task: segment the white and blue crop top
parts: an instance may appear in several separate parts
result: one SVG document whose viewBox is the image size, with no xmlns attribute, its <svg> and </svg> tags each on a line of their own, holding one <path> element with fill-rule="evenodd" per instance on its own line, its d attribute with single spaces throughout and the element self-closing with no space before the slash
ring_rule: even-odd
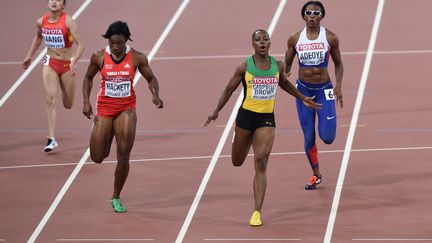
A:
<svg viewBox="0 0 432 243">
<path fill-rule="evenodd" d="M 323 68 L 327 68 L 329 59 L 330 46 L 327 40 L 326 34 L 326 30 L 324 27 L 320 27 L 320 32 L 318 38 L 314 40 L 308 40 L 306 33 L 306 26 L 301 33 L 298 41 L 296 45 L 296 50 L 300 68 L 319 67 Z"/>
</svg>

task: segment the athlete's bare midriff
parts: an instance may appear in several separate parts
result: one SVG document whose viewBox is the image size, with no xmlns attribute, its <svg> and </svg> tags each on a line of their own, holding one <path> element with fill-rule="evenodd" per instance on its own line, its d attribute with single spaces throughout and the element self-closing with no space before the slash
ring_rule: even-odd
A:
<svg viewBox="0 0 432 243">
<path fill-rule="evenodd" d="M 329 80 L 331 80 L 330 79 L 327 68 L 311 67 L 309 68 L 299 68 L 298 75 L 300 80 L 311 83 L 317 83 L 315 84 L 323 83 Z"/>
<path fill-rule="evenodd" d="M 50 57 L 61 60 L 69 60 L 72 58 L 73 54 L 72 48 L 48 48 L 47 51 L 47 53 Z"/>
</svg>

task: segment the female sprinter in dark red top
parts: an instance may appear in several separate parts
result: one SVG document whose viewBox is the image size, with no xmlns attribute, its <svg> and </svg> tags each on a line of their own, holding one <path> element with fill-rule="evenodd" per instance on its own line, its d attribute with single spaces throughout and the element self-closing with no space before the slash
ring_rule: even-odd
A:
<svg viewBox="0 0 432 243">
<path fill-rule="evenodd" d="M 306 96 L 314 97 L 316 102 L 323 104 L 322 108 L 318 111 L 306 107 L 302 104 L 301 100 L 297 100 L 297 110 L 299 119 L 304 135 L 304 149 L 314 174 L 310 178 L 305 187 L 306 190 L 313 190 L 322 180 L 322 176 L 319 169 L 318 156 L 318 150 L 316 145 L 315 124 L 316 116 L 318 119 L 318 130 L 319 136 L 325 144 L 330 144 L 334 141 L 336 134 L 336 113 L 335 102 L 339 103 L 342 108 L 343 104 L 342 89 L 343 66 L 339 46 L 339 41 L 337 37 L 334 33 L 320 25 L 320 21 L 325 17 L 325 9 L 321 2 L 317 1 L 309 1 L 302 6 L 301 15 L 305 22 L 306 26 L 301 30 L 291 35 L 288 41 L 288 47 L 285 58 L 285 72 L 289 74 L 294 59 L 296 55 L 299 63 L 299 67 L 297 85 L 297 89 Z M 336 85 L 333 87 L 328 70 L 329 59 L 330 55 L 334 63 L 335 71 Z"/>
<path fill-rule="evenodd" d="M 274 141 L 275 131 L 274 105 L 277 87 L 279 86 L 285 91 L 303 101 L 306 106 L 317 109 L 319 108 L 319 104 L 315 103 L 310 97 L 306 97 L 296 90 L 294 86 L 290 83 L 284 75 L 279 75 L 283 73 L 283 64 L 269 55 L 270 41 L 270 37 L 266 31 L 259 29 L 254 32 L 252 36 L 252 46 L 256 52 L 237 67 L 233 76 L 230 80 L 219 99 L 216 107 L 205 122 L 204 126 L 217 119 L 219 112 L 225 105 L 238 86 L 242 83 L 244 96 L 242 104 L 237 114 L 234 139 L 232 145 L 232 162 L 234 166 L 242 166 L 252 145 L 254 152 L 254 158 L 255 174 L 253 185 L 255 204 L 255 208 L 249 223 L 252 226 L 262 226 L 261 210 L 264 199 L 267 183 L 266 170 L 268 161 Z"/>
<path fill-rule="evenodd" d="M 67 0 L 48 0 L 48 7 L 50 12 L 46 14 L 36 21 L 38 29 L 27 55 L 22 64 L 23 69 L 27 69 L 31 63 L 31 58 L 44 40 L 47 47 L 47 53 L 44 59 L 43 77 L 45 96 L 45 107 L 48 126 L 48 140 L 47 144 L 44 148 L 45 153 L 51 151 L 59 145 L 55 139 L 55 126 L 56 114 L 54 101 L 58 85 L 61 88 L 64 108 L 70 109 L 73 104 L 75 92 L 75 68 L 78 61 L 83 54 L 84 46 L 79 36 L 77 26 L 74 20 L 67 14 L 63 10 Z M 77 42 L 77 48 L 74 54 L 72 48 L 73 42 Z"/>
<path fill-rule="evenodd" d="M 105 48 L 94 53 L 91 57 L 90 63 L 83 82 L 83 95 L 84 101 L 83 114 L 90 119 L 93 114 L 92 107 L 89 100 L 92 87 L 93 79 L 98 72 L 100 72 L 101 80 L 100 90 L 97 97 L 96 112 L 90 139 L 90 155 L 92 160 L 97 163 L 101 163 L 109 154 L 112 141 L 115 135 L 117 148 L 117 164 L 115 173 L 114 190 L 112 196 L 111 204 L 115 212 L 121 213 L 126 211 L 120 200 L 120 194 L 127 178 L 129 170 L 129 161 L 130 153 L 134 143 L 137 119 L 135 107 L 136 103 L 136 98 L 133 83 L 135 73 L 137 69 L 148 82 L 148 86 L 153 96 L 153 102 L 157 108 L 163 108 L 163 103 L 159 96 L 159 84 L 150 67 L 146 55 L 126 45 L 131 35 L 127 23 L 118 21 L 111 24 L 103 37 L 108 39 L 109 45 Z"/>
</svg>

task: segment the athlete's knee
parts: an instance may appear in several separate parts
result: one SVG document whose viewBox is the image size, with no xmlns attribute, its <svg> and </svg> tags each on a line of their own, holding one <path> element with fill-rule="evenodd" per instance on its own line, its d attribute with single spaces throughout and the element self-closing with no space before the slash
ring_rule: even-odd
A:
<svg viewBox="0 0 432 243">
<path fill-rule="evenodd" d="M 331 144 L 333 143 L 335 139 L 335 135 L 329 134 L 325 134 L 321 136 L 320 135 L 321 140 L 326 144 Z"/>
<path fill-rule="evenodd" d="M 71 109 L 73 105 L 74 101 L 73 97 L 69 97 L 65 96 L 67 97 L 63 97 L 63 104 L 64 108 L 69 109 Z"/>
<path fill-rule="evenodd" d="M 241 159 L 232 157 L 231 159 L 232 161 L 233 166 L 238 167 L 242 166 L 243 162 L 244 164 L 245 159 Z"/>
<path fill-rule="evenodd" d="M 117 143 L 117 154 L 125 155 L 129 155 L 132 149 L 132 145 L 130 144 L 125 143 L 127 142 L 119 142 L 121 143 Z"/>
<path fill-rule="evenodd" d="M 242 166 L 245 161 L 247 157 L 247 152 L 238 152 L 238 151 L 234 149 L 232 153 L 231 159 L 233 166 L 239 167 Z"/>
<path fill-rule="evenodd" d="M 268 155 L 257 155 L 255 159 L 256 167 L 256 171 L 259 172 L 265 172 L 267 168 L 268 159 Z"/>
<path fill-rule="evenodd" d="M 45 97 L 45 102 L 46 106 L 50 107 L 54 107 L 55 100 L 54 96 L 48 95 Z"/>
<path fill-rule="evenodd" d="M 93 162 L 94 162 L 98 164 L 102 163 L 105 157 L 103 156 L 91 154 L 90 156 Z"/>
<path fill-rule="evenodd" d="M 66 109 L 71 109 L 73 106 L 73 101 L 71 101 L 67 100 L 69 101 L 65 101 L 64 100 L 63 105 Z"/>
<path fill-rule="evenodd" d="M 64 104 L 64 108 L 69 109 L 71 109 L 73 105 L 71 104 Z"/>
<path fill-rule="evenodd" d="M 304 147 L 305 151 L 307 152 L 315 146 L 315 140 L 305 140 Z"/>
<path fill-rule="evenodd" d="M 304 132 L 304 136 L 305 146 L 308 147 L 312 147 L 315 143 L 316 135 L 315 137 L 315 132 L 313 131 L 311 132 Z"/>
<path fill-rule="evenodd" d="M 90 149 L 90 157 L 92 161 L 99 164 L 103 162 L 104 159 L 108 157 L 109 153 L 109 149 L 108 151 L 101 152 L 103 153 L 97 152 L 92 152 L 92 149 Z"/>
<path fill-rule="evenodd" d="M 332 144 L 334 140 L 334 138 L 332 139 L 323 139 L 322 141 L 326 144 Z"/>
<path fill-rule="evenodd" d="M 118 162 L 124 163 L 128 163 L 130 158 L 130 154 L 128 153 L 119 153 L 118 152 L 117 157 Z"/>
<path fill-rule="evenodd" d="M 128 148 L 124 146 L 120 146 L 118 147 L 117 148 L 117 160 L 120 162 L 128 162 L 130 157 L 131 148 Z"/>
<path fill-rule="evenodd" d="M 335 120 L 331 120 L 334 122 L 328 123 L 323 123 L 320 125 L 318 130 L 320 139 L 326 144 L 331 144 L 335 140 L 336 134 L 336 124 Z"/>
</svg>

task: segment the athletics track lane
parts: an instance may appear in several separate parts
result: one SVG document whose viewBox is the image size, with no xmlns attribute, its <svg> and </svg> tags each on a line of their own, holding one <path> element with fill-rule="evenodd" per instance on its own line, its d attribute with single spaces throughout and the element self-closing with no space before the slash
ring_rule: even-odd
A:
<svg viewBox="0 0 432 243">
<path fill-rule="evenodd" d="M 301 240 L 301 242 L 320 242 L 324 237 L 326 226 L 334 192 L 335 185 L 342 157 L 342 152 L 328 153 L 321 153 L 322 171 L 325 178 L 319 190 L 311 192 L 304 190 L 304 185 L 310 174 L 310 169 L 306 158 L 302 152 L 303 148 L 303 140 L 296 116 L 294 99 L 282 91 L 278 91 L 275 111 L 276 115 L 277 132 L 273 152 L 282 154 L 275 154 L 270 157 L 268 172 L 268 185 L 266 197 L 263 208 L 263 216 L 264 226 L 259 228 L 252 228 L 248 226 L 248 221 L 253 209 L 253 194 L 252 190 L 253 170 L 253 159 L 249 157 L 242 168 L 233 168 L 229 159 L 221 159 L 216 167 L 184 242 L 201 242 L 205 239 L 219 241 L 225 239 L 234 241 L 238 240 L 268 242 L 272 240 Z M 322 24 L 337 33 L 341 41 L 341 52 L 354 52 L 367 49 L 370 31 L 372 27 L 371 22 L 376 8 L 375 4 L 358 3 L 357 1 L 346 1 L 336 3 L 326 2 L 327 15 Z M 336 142 L 332 145 L 325 145 L 319 140 L 318 145 L 319 151 L 328 151 L 343 150 L 348 130 L 347 125 L 350 121 L 361 72 L 364 62 L 364 55 L 344 55 L 343 59 L 345 66 L 344 89 L 344 109 L 337 108 L 339 125 Z M 272 45 L 271 52 L 281 60 L 286 49 L 286 41 L 291 33 L 303 27 L 304 23 L 300 16 L 301 2 L 288 1 L 281 18 L 272 37 Z M 338 10 L 354 8 L 358 14 L 354 20 L 348 11 Z M 293 64 L 291 79 L 292 83 L 297 75 L 297 64 Z M 229 153 L 230 149 L 228 140 L 223 153 Z M 353 33 L 352 29 L 360 30 Z M 334 78 L 332 67 L 331 74 Z"/>
<path fill-rule="evenodd" d="M 2 205 L 7 205 L 9 210 L 2 214 L 2 221 L 9 223 L 2 225 L 2 234 L 1 239 L 20 242 L 28 239 L 61 187 L 65 182 L 75 165 L 79 161 L 88 145 L 88 140 L 91 123 L 81 114 L 82 105 L 81 91 L 82 79 L 88 63 L 82 63 L 78 66 L 77 79 L 77 88 L 75 105 L 72 110 L 66 111 L 57 101 L 58 113 L 58 128 L 57 137 L 61 145 L 56 152 L 48 155 L 42 152 L 46 128 L 43 112 L 43 100 L 41 84 L 41 69 L 40 64 L 16 91 L 17 94 L 24 94 L 26 99 L 18 95 L 13 95 L 5 104 L 0 111 L 3 117 L 8 117 L 12 119 L 2 119 L 2 126 L 5 130 L 2 137 L 6 144 L 2 145 L 2 150 L 7 152 L 2 153 L 2 166 L 37 165 L 37 164 L 52 165 L 57 163 L 68 164 L 68 166 L 16 169 L 2 169 L 1 184 L 12 186 L 2 187 L 3 195 L 9 195 L 3 199 Z M 131 43 L 139 49 L 146 51 L 150 49 L 181 2 L 145 1 L 131 1 L 129 6 L 121 11 L 115 11 L 118 7 L 118 1 L 94 1 L 77 21 L 86 47 L 83 59 L 88 59 L 92 52 L 105 46 L 107 42 L 99 35 L 104 33 L 109 24 L 117 19 L 130 20 L 130 26 L 133 32 L 133 36 L 144 41 Z M 34 23 L 36 18 L 28 19 L 22 26 L 29 26 L 28 31 L 32 33 L 23 47 L 27 50 L 34 32 Z M 76 208 L 87 207 L 86 194 L 80 194 L 80 204 Z M 111 170 L 107 179 L 103 180 L 104 184 L 112 184 L 112 178 L 113 170 Z M 78 3 L 68 5 L 68 11 L 71 15 L 76 9 Z M 20 67 L 16 66 L 18 74 L 10 79 L 15 79 L 23 71 Z M 24 54 L 17 52 L 16 60 L 21 60 Z M 93 93 L 95 95 L 98 86 L 96 77 Z M 141 34 L 139 28 L 145 28 L 146 32 Z M 136 16 L 142 16 L 139 23 Z M 102 202 L 107 197 L 99 197 Z M 108 190 L 106 195 L 111 195 Z M 160 12 L 153 9 L 160 9 Z M 42 11 L 37 15 L 42 15 Z M 29 104 L 24 104 L 30 100 Z"/>
<path fill-rule="evenodd" d="M 413 52 L 420 50 L 430 50 L 430 33 L 424 30 L 428 28 L 429 17 L 420 13 L 432 10 L 431 2 L 424 0 L 416 1 L 386 0 L 375 50 L 382 53 L 374 55 L 366 89 L 366 95 L 360 114 L 359 125 L 352 149 L 371 149 L 371 151 L 353 152 L 347 172 L 346 183 L 342 193 L 341 202 L 333 236 L 334 242 L 347 242 L 352 240 L 374 242 L 384 242 L 392 240 L 399 242 L 414 242 L 419 240 L 432 241 L 432 236 L 429 225 L 432 225 L 431 210 L 429 203 L 432 199 L 429 192 L 431 163 L 432 135 L 432 117 L 429 92 L 430 80 L 426 74 L 430 66 L 427 60 L 431 58 L 431 53 Z M 385 150 L 373 151 L 381 148 Z"/>
<path fill-rule="evenodd" d="M 72 143 L 62 149 L 69 151 L 56 156 L 47 156 L 42 150 L 46 134 L 46 124 L 44 115 L 41 74 L 42 66 L 38 65 L 25 81 L 13 94 L 0 109 L 1 124 L 0 161 L 1 168 L 0 175 L 0 193 L 4 196 L 0 200 L 1 207 L 5 209 L 0 216 L 1 223 L 0 230 L 0 238 L 10 242 L 25 242 L 28 238 L 58 190 L 57 186 L 64 182 L 70 172 L 71 167 L 46 169 L 42 168 L 36 169 L 2 169 L 8 166 L 29 165 L 73 161 L 73 152 L 81 153 L 82 148 L 77 150 Z M 3 29 L 9 29 L 0 38 L 4 44 L 1 48 L 1 62 L 8 62 L 12 61 L 20 63 L 24 59 L 36 31 L 36 20 L 46 12 L 46 3 L 36 4 L 31 4 L 27 1 L 9 1 L 3 7 L 0 16 Z M 2 65 L 2 84 L 0 88 L 1 97 L 5 93 L 24 71 L 19 64 Z M 76 129 L 65 123 L 65 126 L 59 126 L 58 137 L 69 136 L 74 136 Z M 68 6 L 68 12 L 72 15 L 84 1 L 72 1 Z M 62 139 L 62 143 L 67 144 Z"/>
</svg>

